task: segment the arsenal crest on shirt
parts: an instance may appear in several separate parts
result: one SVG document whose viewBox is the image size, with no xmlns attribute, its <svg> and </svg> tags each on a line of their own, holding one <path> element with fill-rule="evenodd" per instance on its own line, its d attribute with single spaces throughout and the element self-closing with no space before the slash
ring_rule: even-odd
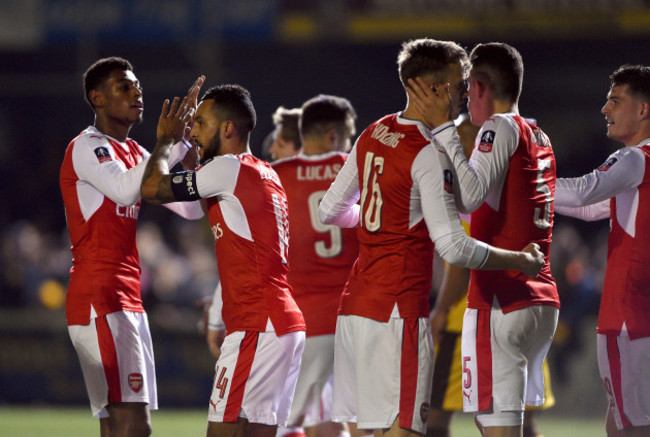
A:
<svg viewBox="0 0 650 437">
<path fill-rule="evenodd" d="M 138 393 L 139 393 L 142 388 L 143 382 L 143 377 L 141 373 L 132 373 L 128 375 L 128 380 L 129 386 L 133 392 Z"/>
</svg>

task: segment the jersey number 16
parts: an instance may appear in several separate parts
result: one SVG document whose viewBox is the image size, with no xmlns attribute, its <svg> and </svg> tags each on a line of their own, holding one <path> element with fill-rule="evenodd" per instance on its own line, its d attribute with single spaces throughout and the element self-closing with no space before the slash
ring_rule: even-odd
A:
<svg viewBox="0 0 650 437">
<path fill-rule="evenodd" d="M 360 226 L 370 232 L 377 232 L 382 226 L 381 215 L 383 204 L 383 200 L 381 190 L 377 178 L 383 174 L 384 166 L 384 157 L 375 156 L 373 152 L 367 152 L 365 158 L 360 201 Z"/>
</svg>

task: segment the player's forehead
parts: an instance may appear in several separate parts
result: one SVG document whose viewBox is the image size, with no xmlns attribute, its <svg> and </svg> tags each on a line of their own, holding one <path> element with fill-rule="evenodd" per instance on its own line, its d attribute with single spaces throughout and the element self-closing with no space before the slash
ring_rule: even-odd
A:
<svg viewBox="0 0 650 437">
<path fill-rule="evenodd" d="M 141 85 L 134 72 L 130 70 L 114 69 L 116 70 L 112 70 L 105 83 L 109 85 L 116 84 L 120 84 L 124 83 L 131 84 L 137 86 Z"/>
<path fill-rule="evenodd" d="M 607 95 L 608 99 L 622 99 L 631 96 L 628 84 L 613 84 L 610 89 Z"/>
<path fill-rule="evenodd" d="M 468 78 L 468 72 L 461 61 L 459 61 L 448 64 L 446 71 L 448 81 L 452 84 L 458 83 L 463 81 Z"/>
<path fill-rule="evenodd" d="M 216 113 L 213 109 L 215 102 L 211 99 L 207 99 L 209 100 L 204 100 L 198 105 L 195 117 L 196 120 L 208 120 L 217 118 Z"/>
</svg>

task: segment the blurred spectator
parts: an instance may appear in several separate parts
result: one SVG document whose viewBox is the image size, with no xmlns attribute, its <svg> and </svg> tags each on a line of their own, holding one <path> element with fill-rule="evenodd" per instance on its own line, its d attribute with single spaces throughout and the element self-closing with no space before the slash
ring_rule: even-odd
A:
<svg viewBox="0 0 650 437">
<path fill-rule="evenodd" d="M 61 285 L 66 280 L 71 263 L 68 247 L 67 234 L 57 238 L 56 234 L 43 232 L 30 222 L 20 220 L 7 227 L 2 234 L 2 250 L 0 260 L 1 277 L 0 290 L 0 306 L 23 306 L 38 303 L 40 298 L 39 293 L 44 282 L 48 280 Z"/>
<path fill-rule="evenodd" d="M 160 226 L 153 221 L 143 221 L 139 226 L 137 242 L 140 255 L 142 271 L 142 295 L 146 306 L 152 309 L 163 304 L 169 304 L 178 309 L 194 309 L 194 302 L 212 293 L 219 279 L 213 266 L 216 262 L 212 248 L 212 237 L 204 232 L 206 226 L 200 221 L 191 222 L 178 219 L 169 229 L 173 229 L 166 241 L 160 230 Z M 67 232 L 58 234 L 39 229 L 34 223 L 27 221 L 17 221 L 3 231 L 1 240 L 0 265 L 0 307 L 23 307 L 33 305 L 42 305 L 54 310 L 62 310 L 71 261 Z"/>
<path fill-rule="evenodd" d="M 553 238 L 550 255 L 552 272 L 557 284 L 562 306 L 559 317 L 559 321 L 551 351 L 553 358 L 549 360 L 554 369 L 554 375 L 561 384 L 567 382 L 570 359 L 582 350 L 581 326 L 586 317 L 593 317 L 597 315 L 604 275 L 605 250 L 607 243 L 607 233 L 597 233 L 588 241 L 582 237 L 576 225 L 560 219 L 554 227 Z"/>
</svg>

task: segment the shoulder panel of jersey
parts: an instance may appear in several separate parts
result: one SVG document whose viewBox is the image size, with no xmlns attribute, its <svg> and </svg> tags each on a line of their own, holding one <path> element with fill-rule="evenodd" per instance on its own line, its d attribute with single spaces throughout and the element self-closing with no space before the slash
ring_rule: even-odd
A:
<svg viewBox="0 0 650 437">
<path fill-rule="evenodd" d="M 285 189 L 288 201 L 290 225 L 289 268 L 288 279 L 293 289 L 295 299 L 306 320 L 308 336 L 330 334 L 334 333 L 340 297 L 352 267 L 358 256 L 357 228 L 342 228 L 332 225 L 325 225 L 320 222 L 318 215 L 318 207 L 327 190 L 334 180 L 347 158 L 347 154 L 335 152 L 316 155 L 299 155 L 272 163 L 271 166 L 276 170 Z"/>
<path fill-rule="evenodd" d="M 229 331 L 248 330 L 263 331 L 269 317 L 278 335 L 297 330 L 304 330 L 304 320 L 292 296 L 292 291 L 287 281 L 288 220 L 286 195 L 275 171 L 265 162 L 249 154 L 237 155 L 241 163 L 232 192 L 208 198 L 208 215 L 215 240 L 215 247 L 223 294 L 223 313 L 225 325 Z M 250 239 L 235 231 L 247 227 L 250 231 Z"/>
<path fill-rule="evenodd" d="M 422 148 L 431 147 L 429 130 L 419 122 L 406 119 L 395 113 L 382 118 L 371 125 L 361 134 L 356 144 L 359 185 L 361 189 L 359 238 L 360 246 L 359 260 L 348 283 L 340 312 L 344 314 L 355 314 L 379 320 L 387 320 L 396 302 L 402 317 L 426 317 L 428 313 L 428 295 L 431 285 L 433 246 L 424 219 L 411 226 L 410 220 L 413 209 L 421 209 L 419 190 L 414 184 L 411 171 L 415 159 Z"/>
<path fill-rule="evenodd" d="M 555 160 L 551 144 L 545 133 L 538 127 L 529 123 L 520 116 L 504 114 L 493 117 L 501 130 L 505 123 L 513 123 L 518 132 L 519 141 L 515 150 L 510 159 L 504 183 L 501 190 L 498 211 L 486 202 L 471 215 L 471 236 L 497 247 L 512 250 L 520 250 L 530 242 L 538 243 L 542 252 L 546 255 L 547 262 L 537 279 L 532 279 L 517 271 L 473 271 L 467 306 L 471 308 L 491 308 L 495 294 L 503 311 L 508 312 L 531 305 L 544 304 L 559 306 L 559 300 L 554 279 L 551 274 L 548 258 L 551 240 L 553 217 L 553 199 L 555 187 Z"/>
<path fill-rule="evenodd" d="M 82 136 L 87 136 L 89 142 L 100 145 L 102 141 L 107 141 L 111 146 L 116 157 L 129 169 L 141 162 L 143 158 L 143 150 L 139 144 L 134 140 L 128 137 L 123 143 L 114 138 L 101 132 L 94 126 L 89 126 L 82 134 Z"/>
<path fill-rule="evenodd" d="M 650 337 L 650 320 L 647 316 L 650 312 L 650 269 L 650 252 L 646 249 L 650 243 L 650 185 L 650 143 L 639 147 L 645 158 L 645 172 L 642 182 L 637 188 L 624 191 L 611 200 L 611 230 L 609 235 L 607 267 L 600 307 L 597 332 L 619 334 L 624 323 L 631 339 Z M 633 236 L 626 232 L 620 222 L 621 208 L 626 209 L 625 214 L 630 214 L 635 232 Z M 631 202 L 632 197 L 635 201 Z"/>
</svg>

